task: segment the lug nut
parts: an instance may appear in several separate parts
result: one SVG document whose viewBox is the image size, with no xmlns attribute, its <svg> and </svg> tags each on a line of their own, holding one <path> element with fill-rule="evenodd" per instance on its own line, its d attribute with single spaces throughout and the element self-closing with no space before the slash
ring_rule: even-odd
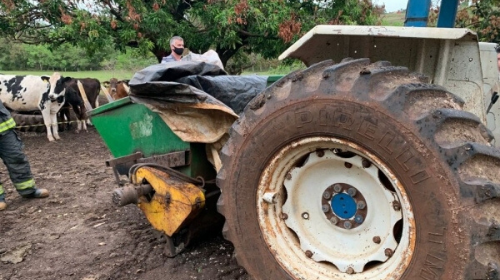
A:
<svg viewBox="0 0 500 280">
<path fill-rule="evenodd" d="M 385 251 L 385 256 L 390 257 L 388 258 L 392 257 L 393 253 L 393 250 L 389 248 L 386 248 Z"/>
<path fill-rule="evenodd" d="M 336 225 L 338 223 L 338 219 L 335 217 L 331 217 L 333 218 L 329 218 L 331 219 L 329 220 L 332 224 Z"/>
<path fill-rule="evenodd" d="M 350 221 L 345 221 L 344 224 L 344 228 L 349 229 L 351 229 L 352 225 Z"/>
<path fill-rule="evenodd" d="M 324 213 L 328 213 L 330 208 L 331 207 L 327 204 L 323 204 L 322 206 L 322 210 Z"/>
<path fill-rule="evenodd" d="M 287 220 L 288 219 L 288 215 L 286 213 L 282 213 L 281 212 L 280 217 L 282 220 Z"/>
<path fill-rule="evenodd" d="M 365 168 L 369 168 L 371 166 L 371 162 L 365 159 L 363 159 L 362 162 L 362 166 Z"/>
<path fill-rule="evenodd" d="M 334 184 L 334 185 L 333 187 L 335 192 L 337 193 L 341 192 L 342 188 L 343 187 L 339 184 Z"/>
<path fill-rule="evenodd" d="M 310 250 L 307 250 L 305 253 L 306 257 L 311 258 L 312 258 L 313 254 Z"/>
<path fill-rule="evenodd" d="M 329 199 L 331 197 L 331 193 L 329 191 L 325 191 L 322 196 L 323 196 L 324 199 Z"/>
<path fill-rule="evenodd" d="M 287 173 L 285 177 L 287 180 L 291 180 L 292 178 L 292 176 L 290 172 L 288 173 Z"/>
<path fill-rule="evenodd" d="M 357 204 L 357 208 L 361 210 L 365 208 L 366 207 L 366 203 L 363 201 L 358 201 Z"/>
<path fill-rule="evenodd" d="M 382 239 L 378 236 L 374 236 L 376 237 L 373 237 L 373 242 L 377 244 L 380 244 L 381 240 Z"/>
<path fill-rule="evenodd" d="M 351 168 L 352 166 L 352 164 L 348 162 L 344 162 L 346 163 L 344 164 L 346 168 Z"/>
<path fill-rule="evenodd" d="M 363 222 L 364 220 L 363 216 L 359 215 L 356 215 L 354 219 L 354 221 L 358 224 L 364 223 Z"/>
<path fill-rule="evenodd" d="M 307 212 L 303 212 L 305 213 L 301 213 L 303 214 L 301 215 L 303 219 L 304 219 L 308 220 L 309 218 L 309 214 Z"/>
<path fill-rule="evenodd" d="M 392 204 L 394 210 L 399 211 L 401 210 L 401 206 L 399 202 L 397 201 L 393 201 Z"/>
<path fill-rule="evenodd" d="M 348 194 L 352 197 L 354 197 L 357 193 L 356 189 L 352 188 L 349 188 L 347 191 Z"/>
<path fill-rule="evenodd" d="M 354 269 L 352 267 L 348 267 L 348 269 L 346 271 L 347 274 L 354 274 Z"/>
<path fill-rule="evenodd" d="M 316 154 L 318 157 L 323 157 L 325 153 L 324 150 L 318 150 L 317 149 Z"/>
</svg>

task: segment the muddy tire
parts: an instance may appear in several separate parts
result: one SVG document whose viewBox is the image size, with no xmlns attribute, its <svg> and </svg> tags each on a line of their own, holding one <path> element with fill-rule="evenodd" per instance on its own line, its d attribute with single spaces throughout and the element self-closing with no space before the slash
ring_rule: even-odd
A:
<svg viewBox="0 0 500 280">
<path fill-rule="evenodd" d="M 368 59 L 346 60 L 338 64 L 328 61 L 316 64 L 303 71 L 293 73 L 285 77 L 252 100 L 230 131 L 230 138 L 222 150 L 222 168 L 218 174 L 217 182 L 222 191 L 217 210 L 225 216 L 224 236 L 234 244 L 236 260 L 256 279 L 498 279 L 500 224 L 500 211 L 498 197 L 500 193 L 500 152 L 491 147 L 492 135 L 475 115 L 461 110 L 463 101 L 441 87 L 429 84 L 426 78 L 385 62 L 370 63 Z"/>
<path fill-rule="evenodd" d="M 13 118 L 16 123 L 17 130 L 24 132 L 34 132 L 41 133 L 46 132 L 46 128 L 44 124 L 42 115 L 38 114 L 26 114 L 15 112 L 11 112 L 11 114 Z"/>
</svg>

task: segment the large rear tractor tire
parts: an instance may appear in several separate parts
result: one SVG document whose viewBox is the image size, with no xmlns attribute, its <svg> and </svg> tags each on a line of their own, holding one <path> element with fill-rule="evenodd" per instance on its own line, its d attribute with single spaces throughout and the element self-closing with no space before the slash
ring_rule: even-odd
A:
<svg viewBox="0 0 500 280">
<path fill-rule="evenodd" d="M 216 179 L 222 192 L 217 210 L 225 216 L 224 237 L 234 243 L 237 261 L 256 279 L 498 279 L 500 227 L 500 152 L 491 146 L 492 136 L 475 115 L 461 110 L 463 101 L 439 86 L 428 84 L 426 78 L 401 67 L 393 67 L 387 62 L 370 63 L 368 59 L 345 60 L 338 64 L 326 61 L 286 76 L 252 100 L 230 131 L 230 138 L 222 151 L 222 168 Z"/>
</svg>

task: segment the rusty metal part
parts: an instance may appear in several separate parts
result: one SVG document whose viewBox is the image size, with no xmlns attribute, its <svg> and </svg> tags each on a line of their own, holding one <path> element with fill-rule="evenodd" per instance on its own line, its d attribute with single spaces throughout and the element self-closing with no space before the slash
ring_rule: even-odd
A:
<svg viewBox="0 0 500 280">
<path fill-rule="evenodd" d="M 122 188 L 115 189 L 112 195 L 112 200 L 114 204 L 121 207 L 130 204 L 135 204 L 139 202 L 139 197 L 141 196 L 152 195 L 154 191 L 151 185 L 147 184 L 145 185 L 133 186 L 129 186 Z"/>
<path fill-rule="evenodd" d="M 381 240 L 382 239 L 378 236 L 374 236 L 376 237 L 373 237 L 373 242 L 377 244 L 380 244 Z"/>
<path fill-rule="evenodd" d="M 362 166 L 365 168 L 369 168 L 371 166 L 371 162 L 366 159 L 363 159 L 362 162 Z"/>
<path fill-rule="evenodd" d="M 393 209 L 397 211 L 401 210 L 401 204 L 397 201 L 393 201 L 392 203 Z"/>
<path fill-rule="evenodd" d="M 280 216 L 281 219 L 284 220 L 288 219 L 288 214 L 284 213 L 281 213 Z"/>
<path fill-rule="evenodd" d="M 368 241 L 376 248 L 380 248 L 381 261 L 391 266 L 390 271 L 378 272 L 390 279 L 389 275 L 401 275 L 409 264 L 412 256 L 415 244 L 415 227 L 410 204 L 401 183 L 385 165 L 375 156 L 361 147 L 351 142 L 345 142 L 339 139 L 317 137 L 292 143 L 277 153 L 265 170 L 259 182 L 260 189 L 257 194 L 260 198 L 269 189 L 277 190 L 278 188 L 271 188 L 294 183 L 287 180 L 287 174 L 292 170 L 290 177 L 295 177 L 296 173 L 300 176 L 296 170 L 301 170 L 290 165 L 280 165 L 283 163 L 302 158 L 303 154 L 294 150 L 309 152 L 311 158 L 318 155 L 314 152 L 310 153 L 312 148 L 319 147 L 325 149 L 325 156 L 321 159 L 327 156 L 326 151 L 341 150 L 338 147 L 348 147 L 363 155 L 359 160 L 359 167 L 356 163 L 357 168 L 365 169 L 362 165 L 362 158 L 368 158 L 372 163 L 371 168 L 376 168 L 385 174 L 394 187 L 402 204 L 403 219 L 406 231 L 400 240 L 398 249 L 392 253 L 394 257 L 388 258 L 385 254 L 386 245 L 390 239 L 385 239 L 377 244 L 372 241 L 373 237 L 380 234 L 368 236 Z M 269 245 L 277 250 L 274 255 L 278 262 L 289 271 L 295 271 L 295 264 L 305 262 L 316 271 L 308 276 L 316 276 L 320 275 L 331 278 L 331 274 L 340 279 L 343 273 L 347 276 L 347 269 L 352 266 L 355 275 L 362 273 L 376 278 L 376 274 L 372 274 L 372 270 L 362 271 L 355 270 L 353 264 L 345 264 L 345 258 L 336 259 L 334 264 L 338 269 L 337 262 L 344 266 L 344 270 L 337 271 L 326 268 L 320 253 L 315 252 L 311 258 L 319 264 L 310 264 L 305 254 L 306 250 L 314 251 L 311 246 L 303 247 L 300 242 L 295 248 L 289 244 L 296 244 L 296 234 L 289 235 L 291 216 L 286 220 L 282 219 L 280 213 L 285 212 L 290 216 L 293 212 L 286 209 L 278 203 L 271 207 L 264 203 L 257 204 L 259 216 L 259 223 L 264 237 Z M 301 210 L 297 213 L 300 220 L 294 220 L 298 223 L 308 223 L 301 214 L 308 212 L 310 216 L 308 220 L 312 220 L 312 212 Z M 345 191 L 340 183 L 330 185 L 332 194 Z M 335 217 L 328 221 L 333 224 L 338 223 L 342 227 L 343 222 L 339 223 Z M 305 275 L 301 273 L 291 274 L 297 279 Z M 282 172 L 282 181 L 273 176 Z M 392 202 L 392 195 L 386 194 L 388 202 Z M 287 200 L 292 201 L 289 190 L 287 190 Z M 349 162 L 357 160 L 348 157 Z M 375 173 L 374 177 L 378 182 L 379 178 Z M 346 229 L 340 229 L 339 233 L 343 233 Z M 324 191 L 318 194 L 322 198 Z M 372 204 L 366 203 L 369 209 Z M 394 212 L 390 203 L 390 211 Z M 320 205 L 319 212 L 323 215 Z M 340 164 L 345 167 L 345 161 Z M 307 240 L 315 242 L 314 238 Z M 301 164 L 299 168 L 305 168 Z M 399 214 L 393 214 L 396 218 Z M 389 227 L 393 226 L 392 222 Z"/>
<path fill-rule="evenodd" d="M 385 248 L 385 252 L 384 250 L 386 256 L 388 257 L 392 257 L 393 253 L 393 250 L 389 248 L 387 248 L 386 250 Z"/>
<path fill-rule="evenodd" d="M 348 162 L 344 162 L 346 163 L 344 164 L 346 168 L 352 168 L 352 164 Z"/>
<path fill-rule="evenodd" d="M 305 253 L 306 257 L 311 258 L 313 255 L 313 253 L 309 250 L 308 249 Z"/>
<path fill-rule="evenodd" d="M 124 175 L 128 175 L 127 173 L 130 168 L 133 164 L 140 163 L 153 163 L 168 167 L 178 167 L 185 166 L 190 164 L 190 150 L 174 152 L 171 153 L 144 158 L 142 153 L 140 152 L 106 161 L 106 166 L 111 167 L 113 171 L 117 185 L 123 185 L 125 182 L 120 181 L 120 174 Z M 119 172 L 122 170 L 126 170 L 126 172 Z"/>
<path fill-rule="evenodd" d="M 316 153 L 318 157 L 323 157 L 325 153 L 324 150 L 317 150 Z"/>
<path fill-rule="evenodd" d="M 133 183 L 140 183 L 144 181 L 148 182 L 154 190 L 154 195 L 149 199 L 143 196 L 139 196 L 139 207 L 144 213 L 146 217 L 153 226 L 167 235 L 172 236 L 199 214 L 203 208 L 205 203 L 205 197 L 202 189 L 190 183 L 185 182 L 153 167 L 139 167 L 131 177 Z"/>
<path fill-rule="evenodd" d="M 347 274 L 354 274 L 354 269 L 351 267 L 349 267 L 346 271 Z"/>
</svg>

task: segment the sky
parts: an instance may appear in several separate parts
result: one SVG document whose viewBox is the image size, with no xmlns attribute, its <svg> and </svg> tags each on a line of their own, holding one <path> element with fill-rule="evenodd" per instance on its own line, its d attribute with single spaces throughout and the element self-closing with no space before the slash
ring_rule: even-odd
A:
<svg viewBox="0 0 500 280">
<path fill-rule="evenodd" d="M 409 0 L 373 0 L 372 2 L 375 4 L 382 5 L 380 4 L 385 4 L 385 8 L 387 12 L 393 12 L 397 11 L 401 9 L 406 9 L 408 1 Z"/>
</svg>

